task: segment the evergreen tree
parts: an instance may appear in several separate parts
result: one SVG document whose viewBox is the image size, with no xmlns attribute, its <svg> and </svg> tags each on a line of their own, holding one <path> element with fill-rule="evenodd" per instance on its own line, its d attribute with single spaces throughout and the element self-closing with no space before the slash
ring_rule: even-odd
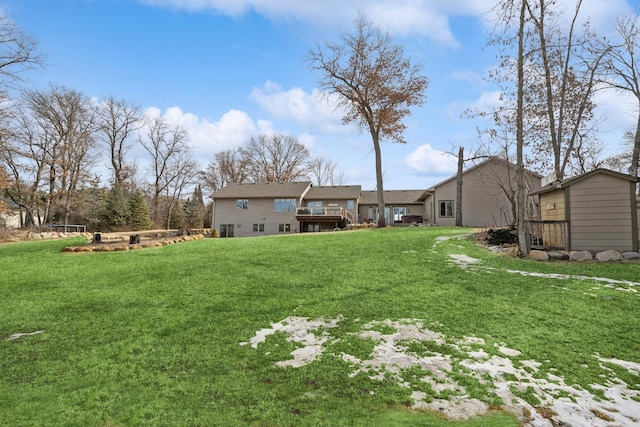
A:
<svg viewBox="0 0 640 427">
<path fill-rule="evenodd" d="M 130 209 L 127 196 L 123 188 L 118 186 L 114 186 L 110 190 L 107 196 L 105 205 L 102 216 L 103 224 L 106 229 L 117 231 L 118 230 L 124 230 L 127 226 L 130 214 Z"/>
<path fill-rule="evenodd" d="M 184 217 L 183 207 L 178 203 L 171 211 L 169 221 L 169 229 L 176 229 L 180 227 L 184 227 L 185 218 Z"/>
<path fill-rule="evenodd" d="M 184 226 L 189 229 L 198 228 L 196 229 L 202 228 L 203 221 L 201 213 L 198 205 L 196 201 L 189 199 L 183 205 L 184 222 Z"/>
<path fill-rule="evenodd" d="M 151 225 L 151 221 L 149 213 L 149 208 L 146 200 L 141 191 L 138 188 L 135 192 L 129 203 L 130 209 L 129 225 L 132 230 L 142 230 L 149 229 Z"/>
<path fill-rule="evenodd" d="M 204 217 L 206 212 L 206 208 L 203 197 L 201 186 L 198 184 L 194 190 L 192 200 L 195 204 L 200 218 L 199 222 L 194 228 L 203 228 Z"/>
</svg>

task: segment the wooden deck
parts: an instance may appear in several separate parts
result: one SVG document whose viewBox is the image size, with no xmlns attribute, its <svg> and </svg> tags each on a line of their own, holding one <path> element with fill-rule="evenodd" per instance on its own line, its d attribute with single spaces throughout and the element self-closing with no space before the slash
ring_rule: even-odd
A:
<svg viewBox="0 0 640 427">
<path fill-rule="evenodd" d="M 340 207 L 329 207 L 325 208 L 315 207 L 310 207 L 306 208 L 298 208 L 296 211 L 296 220 L 304 222 L 340 222 L 353 223 L 355 222 L 354 215 L 349 211 Z"/>
</svg>

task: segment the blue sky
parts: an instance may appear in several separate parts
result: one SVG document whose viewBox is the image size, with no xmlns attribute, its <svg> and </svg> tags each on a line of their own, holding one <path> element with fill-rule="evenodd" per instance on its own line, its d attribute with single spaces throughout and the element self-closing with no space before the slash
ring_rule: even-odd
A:
<svg viewBox="0 0 640 427">
<path fill-rule="evenodd" d="M 441 153 L 463 144 L 469 150 L 478 144 L 475 130 L 478 123 L 460 116 L 467 107 L 497 103 L 497 93 L 482 79 L 495 60 L 495 54 L 485 48 L 489 27 L 484 20 L 491 3 L 486 0 L 69 0 L 0 0 L 0 10 L 40 42 L 40 50 L 48 56 L 45 70 L 29 73 L 25 87 L 45 89 L 50 83 L 64 85 L 99 100 L 110 95 L 140 106 L 151 115 L 162 115 L 187 129 L 196 159 L 205 167 L 218 151 L 241 145 L 253 134 L 273 132 L 292 135 L 309 148 L 312 154 L 336 162 L 345 177 L 345 184 L 359 184 L 365 189 L 375 189 L 375 165 L 370 137 L 342 124 L 339 116 L 319 95 L 316 82 L 320 76 L 312 73 L 302 56 L 318 43 L 338 40 L 341 31 L 350 31 L 359 10 L 395 35 L 413 62 L 422 64 L 429 81 L 426 103 L 407 118 L 406 145 L 383 143 L 385 189 L 424 189 L 456 173 L 454 157 Z M 630 100 L 612 92 L 597 95 L 603 121 L 601 137 L 611 152 L 617 151 L 621 132 L 632 127 L 637 106 Z M 640 0 L 584 0 L 583 13 L 590 16 L 596 30 L 609 32 L 615 15 L 640 8 Z M 575 0 L 561 0 L 570 8 Z"/>
</svg>

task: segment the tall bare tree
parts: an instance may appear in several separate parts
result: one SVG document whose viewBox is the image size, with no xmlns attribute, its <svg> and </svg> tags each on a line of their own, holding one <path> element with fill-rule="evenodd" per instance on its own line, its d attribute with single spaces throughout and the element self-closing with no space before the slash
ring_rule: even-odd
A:
<svg viewBox="0 0 640 427">
<path fill-rule="evenodd" d="M 38 45 L 36 40 L 18 27 L 15 24 L 8 16 L 0 16 L 0 81 L 5 85 L 18 81 L 24 80 L 23 73 L 28 70 L 43 66 L 44 56 L 38 52 Z"/>
<path fill-rule="evenodd" d="M 399 143 L 405 143 L 403 135 L 406 126 L 402 121 L 410 112 L 410 107 L 422 105 L 425 100 L 425 91 L 428 85 L 428 79 L 420 74 L 423 68 L 410 62 L 404 55 L 403 47 L 394 43 L 393 37 L 362 15 L 355 20 L 355 31 L 351 33 L 343 33 L 340 42 L 328 42 L 311 50 L 306 57 L 311 69 L 320 72 L 322 76 L 318 82 L 322 90 L 327 94 L 336 94 L 339 98 L 338 107 L 344 111 L 343 123 L 353 123 L 362 131 L 366 129 L 371 136 L 375 152 L 376 176 L 379 215 L 378 226 L 387 226 L 383 213 L 385 208 L 384 199 L 382 158 L 380 143 L 381 139 L 387 139 Z"/>
<path fill-rule="evenodd" d="M 609 45 L 610 52 L 604 65 L 610 76 L 609 83 L 612 87 L 632 95 L 637 102 L 637 115 L 636 126 L 633 136 L 633 143 L 631 147 L 631 159 L 628 171 L 630 175 L 637 176 L 640 165 L 640 68 L 639 60 L 640 50 L 640 17 L 635 14 L 618 17 L 615 24 L 617 39 Z"/>
<path fill-rule="evenodd" d="M 163 117 L 157 117 L 150 122 L 146 134 L 140 136 L 140 142 L 150 156 L 151 162 L 149 168 L 152 174 L 152 221 L 154 225 L 167 227 L 174 201 L 179 198 L 186 185 L 191 181 L 197 172 L 197 166 L 191 157 L 191 148 L 187 145 L 188 133 L 179 126 L 171 126 Z M 167 205 L 163 216 L 160 210 L 162 196 L 164 196 Z"/>
<path fill-rule="evenodd" d="M 249 139 L 239 150 L 248 174 L 248 179 L 254 182 L 288 182 L 307 177 L 307 163 L 310 155 L 308 149 L 293 136 L 277 134 L 270 135 L 260 134 Z"/>
<path fill-rule="evenodd" d="M 34 123 L 35 133 L 28 136 L 33 139 L 33 147 L 45 156 L 43 162 L 46 166 L 47 179 L 46 204 L 43 216 L 48 220 L 67 222 L 79 184 L 90 177 L 91 166 L 94 160 L 92 155 L 95 139 L 95 109 L 87 97 L 77 91 L 61 86 L 51 86 L 48 91 L 33 90 L 24 92 L 24 102 Z"/>
<path fill-rule="evenodd" d="M 133 160 L 128 157 L 135 141 L 133 138 L 135 133 L 145 125 L 145 119 L 138 106 L 129 104 L 123 99 L 118 100 L 109 95 L 103 102 L 98 111 L 98 128 L 102 142 L 107 151 L 113 176 L 113 186 L 125 188 L 128 181 L 132 180 L 135 174 L 136 166 Z"/>
<path fill-rule="evenodd" d="M 232 148 L 216 153 L 215 157 L 207 166 L 205 170 L 199 173 L 201 179 L 204 183 L 206 189 L 213 192 L 231 183 L 236 183 L 241 184 L 247 182 L 248 178 L 248 173 L 247 166 L 240 149 Z"/>
<path fill-rule="evenodd" d="M 335 162 L 319 157 L 317 157 L 308 162 L 308 166 L 309 176 L 317 186 L 334 185 L 344 185 L 344 173 L 338 170 Z"/>
<path fill-rule="evenodd" d="M 535 145 L 540 152 L 552 151 L 553 157 L 553 170 L 559 180 L 563 179 L 567 166 L 576 155 L 575 147 L 583 141 L 581 137 L 587 134 L 590 129 L 589 123 L 592 119 L 595 106 L 593 95 L 600 81 L 599 74 L 602 70 L 602 65 L 608 51 L 596 42 L 597 38 L 586 23 L 579 27 L 578 20 L 583 0 L 577 0 L 575 8 L 569 20 L 570 24 L 565 30 L 554 0 L 529 0 L 525 3 L 535 37 L 535 41 L 528 54 L 533 66 L 528 67 L 526 99 L 528 105 L 535 109 L 531 112 L 539 117 L 542 129 Z"/>
</svg>

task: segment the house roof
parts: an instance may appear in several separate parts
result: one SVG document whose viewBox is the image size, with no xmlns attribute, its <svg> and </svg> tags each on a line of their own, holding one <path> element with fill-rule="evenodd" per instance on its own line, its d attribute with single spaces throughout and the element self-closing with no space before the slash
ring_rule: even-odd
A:
<svg viewBox="0 0 640 427">
<path fill-rule="evenodd" d="M 212 193 L 210 197 L 214 199 L 231 199 L 254 198 L 297 198 L 303 196 L 307 190 L 311 186 L 311 182 L 287 182 L 265 183 L 230 184 Z"/>
<path fill-rule="evenodd" d="M 530 194 L 532 196 L 546 193 L 565 188 L 569 186 L 598 174 L 604 174 L 632 182 L 636 183 L 639 181 L 638 177 L 602 168 L 598 168 L 588 172 L 565 179 L 559 182 L 553 182 Z"/>
<path fill-rule="evenodd" d="M 361 192 L 361 185 L 345 185 L 343 186 L 312 186 L 305 196 L 305 199 L 352 199 L 354 200 L 360 198 Z"/>
<path fill-rule="evenodd" d="M 506 160 L 496 157 L 491 157 L 483 161 L 470 167 L 463 171 L 463 177 L 467 173 L 482 167 L 488 163 L 493 162 L 499 162 L 508 163 L 515 169 L 516 165 L 511 163 Z M 427 192 L 432 192 L 436 190 L 436 188 L 456 179 L 458 175 L 453 175 L 453 176 L 432 186 L 427 189 Z M 525 170 L 526 173 L 536 176 L 541 178 L 541 176 L 535 172 L 529 170 Z"/>
<path fill-rule="evenodd" d="M 0 202 L 4 203 L 8 208 L 12 210 L 16 210 L 20 208 L 19 207 L 15 202 L 14 203 L 11 199 L 0 197 Z"/>
<path fill-rule="evenodd" d="M 424 190 L 384 190 L 384 199 L 385 205 L 412 204 L 422 204 Z M 362 191 L 360 199 L 360 205 L 374 205 L 378 204 L 377 191 Z"/>
</svg>

